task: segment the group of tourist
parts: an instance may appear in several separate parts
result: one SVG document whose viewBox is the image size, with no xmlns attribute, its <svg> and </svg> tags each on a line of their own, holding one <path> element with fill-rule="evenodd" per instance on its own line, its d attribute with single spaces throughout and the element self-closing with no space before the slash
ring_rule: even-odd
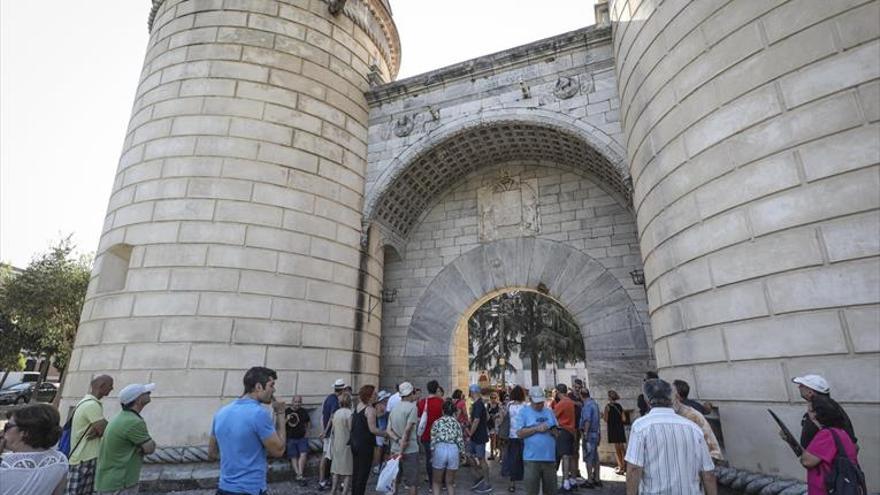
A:
<svg viewBox="0 0 880 495">
<path fill-rule="evenodd" d="M 102 374 L 91 381 L 90 391 L 75 407 L 68 421 L 70 449 L 66 456 L 55 448 L 62 434 L 59 411 L 49 404 L 30 405 L 13 411 L 4 427 L 4 435 L 0 443 L 0 495 L 131 495 L 137 493 L 143 457 L 153 452 L 156 447 L 140 414 L 149 401 L 154 384 L 131 384 L 122 389 L 118 395 L 121 411 L 109 420 L 105 419 L 101 400 L 113 390 L 113 378 Z"/>
<path fill-rule="evenodd" d="M 468 387 L 470 407 L 459 389 L 449 399 L 437 381 L 427 382 L 425 398 L 409 381 L 397 385 L 394 395 L 365 384 L 356 393 L 339 378 L 322 404 L 320 437 L 323 444 L 317 487 L 334 495 L 364 495 L 369 480 L 390 458 L 399 464 L 398 491 L 416 495 L 421 480 L 420 453 L 425 456 L 425 476 L 436 495 L 445 487 L 449 495 L 455 495 L 457 470 L 463 461 L 473 464 L 476 475 L 470 491 L 482 495 L 493 491 L 486 454 L 501 456 L 501 475 L 509 480 L 510 493 L 522 482 L 528 495 L 600 486 L 598 451 L 601 419 L 607 423 L 607 442 L 614 445 L 619 474 L 626 474 L 627 494 L 717 494 L 714 467 L 723 460 L 719 444 L 705 416 L 712 408 L 689 399 L 690 385 L 679 379 L 670 384 L 649 372 L 639 400 L 645 411 L 632 424 L 628 443 L 625 428 L 630 422 L 617 393 L 611 389 L 603 412 L 579 379 L 570 387 L 559 383 L 549 398 L 541 387 L 519 388 L 492 392 L 476 384 Z M 67 456 L 54 448 L 62 434 L 58 410 L 46 403 L 13 410 L 0 438 L 0 495 L 44 494 L 49 495 L 130 495 L 137 492 L 143 457 L 157 448 L 140 413 L 149 402 L 154 384 L 129 384 L 118 395 L 122 410 L 109 421 L 104 416 L 102 400 L 113 390 L 113 378 L 102 374 L 91 381 L 89 394 L 76 404 L 68 422 L 70 450 Z M 288 457 L 297 480 L 304 485 L 310 416 L 297 395 L 289 406 L 275 399 L 276 372 L 264 367 L 252 367 L 243 376 L 243 395 L 215 413 L 210 432 L 209 457 L 220 461 L 219 495 L 263 495 L 267 488 L 267 457 Z M 851 422 L 842 407 L 830 398 L 830 385 L 819 375 L 809 375 L 793 378 L 807 404 L 799 443 L 785 435 L 806 469 L 810 495 L 827 494 L 825 482 L 839 453 L 857 467 L 857 441 Z M 580 478 L 577 465 L 581 454 L 587 469 L 586 479 Z M 560 487 L 556 478 L 560 467 L 563 476 Z"/>
</svg>

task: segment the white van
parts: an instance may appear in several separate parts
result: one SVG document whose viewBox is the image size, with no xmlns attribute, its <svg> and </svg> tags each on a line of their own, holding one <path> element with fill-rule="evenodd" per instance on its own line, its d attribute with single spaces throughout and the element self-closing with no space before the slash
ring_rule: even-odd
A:
<svg viewBox="0 0 880 495">
<path fill-rule="evenodd" d="M 2 390 L 21 383 L 34 382 L 38 382 L 40 377 L 40 372 L 36 371 L 15 371 L 9 373 L 5 381 L 2 386 Z M 0 370 L 0 380 L 2 380 L 5 371 Z"/>
</svg>

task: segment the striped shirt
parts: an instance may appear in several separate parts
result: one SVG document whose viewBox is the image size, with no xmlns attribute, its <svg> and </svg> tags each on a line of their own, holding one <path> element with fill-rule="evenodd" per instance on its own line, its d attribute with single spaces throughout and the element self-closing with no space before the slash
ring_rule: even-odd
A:
<svg viewBox="0 0 880 495">
<path fill-rule="evenodd" d="M 647 415 L 636 420 L 633 424 L 625 459 L 629 463 L 642 468 L 642 474 L 639 489 L 640 495 L 699 495 L 703 493 L 700 487 L 700 472 L 713 470 L 714 466 L 700 428 L 687 419 L 677 415 L 672 408 L 653 407 Z"/>
</svg>

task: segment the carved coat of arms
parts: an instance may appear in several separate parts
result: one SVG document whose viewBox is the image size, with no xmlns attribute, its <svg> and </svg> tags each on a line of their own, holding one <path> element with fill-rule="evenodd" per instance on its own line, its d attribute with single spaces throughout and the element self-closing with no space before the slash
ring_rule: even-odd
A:
<svg viewBox="0 0 880 495">
<path fill-rule="evenodd" d="M 515 237 L 536 235 L 540 230 L 540 223 L 537 179 L 521 179 L 506 172 L 502 172 L 497 181 L 493 184 L 478 189 L 477 194 L 479 225 L 479 242 L 489 242 L 497 239 Z"/>
</svg>

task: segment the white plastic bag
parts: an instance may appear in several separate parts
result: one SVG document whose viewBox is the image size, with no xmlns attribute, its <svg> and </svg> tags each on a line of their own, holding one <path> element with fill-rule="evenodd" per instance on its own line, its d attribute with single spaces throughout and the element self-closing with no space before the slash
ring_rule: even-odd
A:
<svg viewBox="0 0 880 495">
<path fill-rule="evenodd" d="M 400 456 L 395 456 L 388 459 L 383 468 L 380 472 L 378 478 L 377 486 L 376 490 L 381 493 L 393 493 L 395 489 L 395 484 L 399 468 L 399 464 Z"/>
</svg>

